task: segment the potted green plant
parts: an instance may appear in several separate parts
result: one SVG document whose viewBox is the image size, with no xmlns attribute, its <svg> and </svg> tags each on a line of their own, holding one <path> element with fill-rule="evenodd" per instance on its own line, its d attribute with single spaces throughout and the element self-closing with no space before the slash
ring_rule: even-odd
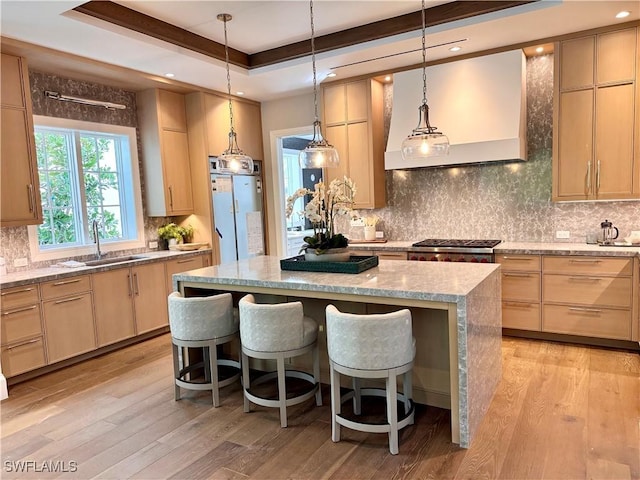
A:
<svg viewBox="0 0 640 480">
<path fill-rule="evenodd" d="M 173 244 L 189 242 L 192 238 L 194 231 L 193 227 L 191 225 L 181 226 L 174 223 L 169 223 L 169 224 L 158 227 L 158 237 L 166 241 L 169 246 Z"/>
</svg>

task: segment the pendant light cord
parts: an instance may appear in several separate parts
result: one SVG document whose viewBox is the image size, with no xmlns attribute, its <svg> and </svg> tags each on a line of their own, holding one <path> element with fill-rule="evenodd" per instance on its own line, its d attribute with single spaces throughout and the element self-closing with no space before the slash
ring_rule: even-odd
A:
<svg viewBox="0 0 640 480">
<path fill-rule="evenodd" d="M 423 105 L 427 105 L 426 88 L 426 35 L 426 27 L 425 0 L 422 0 L 422 12 L 421 10 L 422 18 L 422 54 L 423 64 L 422 68 L 423 72 Z"/>
<path fill-rule="evenodd" d="M 231 95 L 231 85 L 229 63 L 229 56 L 227 34 L 227 22 L 230 18 L 230 15 L 226 14 L 223 14 L 224 31 L 225 47 L 225 56 L 226 70 L 227 80 L 228 100 L 230 120 L 230 130 L 232 134 L 234 132 L 233 115 Z"/>
<path fill-rule="evenodd" d="M 314 100 L 314 106 L 315 122 L 318 122 L 319 119 L 318 114 L 317 89 L 316 71 L 315 56 L 315 47 L 314 36 L 315 30 L 314 25 L 313 4 L 313 0 L 310 0 L 310 12 L 311 34 L 311 44 L 312 64 L 313 78 Z"/>
</svg>

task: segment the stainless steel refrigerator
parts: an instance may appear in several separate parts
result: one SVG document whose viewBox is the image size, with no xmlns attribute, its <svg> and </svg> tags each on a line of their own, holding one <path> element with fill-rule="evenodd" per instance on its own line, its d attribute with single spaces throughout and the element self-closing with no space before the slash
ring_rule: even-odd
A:
<svg viewBox="0 0 640 480">
<path fill-rule="evenodd" d="M 254 160 L 254 174 L 236 174 L 216 173 L 216 157 L 209 157 L 215 234 L 219 238 L 220 262 L 224 263 L 256 256 L 264 254 L 264 239 L 263 200 L 261 170 L 261 163 Z"/>
</svg>

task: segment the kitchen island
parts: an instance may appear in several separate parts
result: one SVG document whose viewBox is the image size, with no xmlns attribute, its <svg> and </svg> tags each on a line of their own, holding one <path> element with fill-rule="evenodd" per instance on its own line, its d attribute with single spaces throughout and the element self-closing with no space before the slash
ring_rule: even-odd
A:
<svg viewBox="0 0 640 480">
<path fill-rule="evenodd" d="M 281 270 L 279 257 L 263 256 L 173 275 L 174 288 L 187 296 L 202 294 L 202 290 L 236 293 L 236 298 L 248 292 L 261 297 L 260 301 L 281 301 L 302 300 L 306 314 L 315 318 L 321 326 L 319 341 L 323 354 L 320 359 L 327 368 L 326 337 L 324 331 L 324 308 L 331 302 L 341 310 L 356 313 L 374 313 L 409 308 L 412 313 L 414 335 L 416 339 L 416 355 L 413 372 L 415 401 L 451 409 L 452 441 L 465 448 L 469 446 L 488 407 L 501 376 L 501 293 L 500 266 L 496 264 L 460 264 L 440 262 L 381 261 L 378 266 L 358 274 L 302 272 Z M 329 383 L 324 369 L 322 383 Z"/>
</svg>

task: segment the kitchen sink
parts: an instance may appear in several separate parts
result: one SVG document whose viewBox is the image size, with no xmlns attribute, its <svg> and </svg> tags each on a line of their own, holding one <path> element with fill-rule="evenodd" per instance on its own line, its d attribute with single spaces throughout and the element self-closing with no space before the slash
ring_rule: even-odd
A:
<svg viewBox="0 0 640 480">
<path fill-rule="evenodd" d="M 131 256 L 124 256 L 97 260 L 87 261 L 84 262 L 86 266 L 99 266 L 125 262 L 144 259 L 149 257 L 142 255 L 133 255 Z"/>
</svg>

